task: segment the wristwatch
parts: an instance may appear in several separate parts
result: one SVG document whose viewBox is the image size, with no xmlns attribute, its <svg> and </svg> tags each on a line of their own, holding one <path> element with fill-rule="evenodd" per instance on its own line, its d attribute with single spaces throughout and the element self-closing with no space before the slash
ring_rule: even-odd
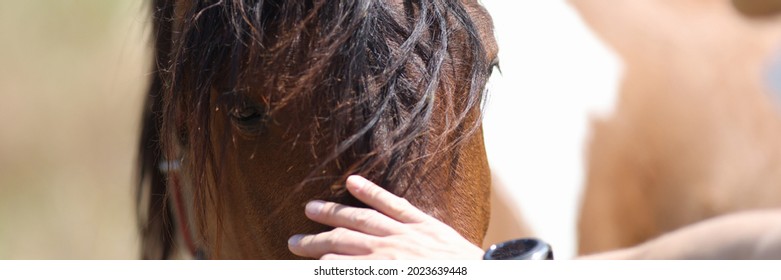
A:
<svg viewBox="0 0 781 280">
<path fill-rule="evenodd" d="M 545 242 L 539 239 L 533 238 L 523 238 L 508 241 L 492 245 L 486 252 L 483 257 L 484 260 L 553 260 L 553 255 L 552 248 Z"/>
</svg>

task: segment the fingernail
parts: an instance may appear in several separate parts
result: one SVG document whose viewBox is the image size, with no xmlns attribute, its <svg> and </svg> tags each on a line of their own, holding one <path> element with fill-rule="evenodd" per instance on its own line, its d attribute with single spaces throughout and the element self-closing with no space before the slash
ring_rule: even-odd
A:
<svg viewBox="0 0 781 280">
<path fill-rule="evenodd" d="M 348 177 L 346 181 L 346 185 L 351 185 L 353 189 L 357 190 L 363 188 L 363 187 L 368 181 L 368 180 L 358 175 L 353 175 Z"/>
<path fill-rule="evenodd" d="M 289 238 L 288 243 L 289 246 L 294 246 L 298 245 L 298 244 L 303 237 L 303 235 L 301 234 L 296 234 Z"/>
<path fill-rule="evenodd" d="M 305 207 L 305 211 L 306 213 L 311 215 L 315 215 L 320 213 L 324 205 L 325 204 L 321 201 L 315 200 L 314 201 L 310 201 Z"/>
</svg>

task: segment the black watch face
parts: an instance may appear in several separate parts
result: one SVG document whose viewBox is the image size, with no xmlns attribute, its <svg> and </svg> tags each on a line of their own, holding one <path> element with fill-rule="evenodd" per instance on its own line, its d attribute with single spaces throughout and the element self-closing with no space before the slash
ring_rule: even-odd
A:
<svg viewBox="0 0 781 280">
<path fill-rule="evenodd" d="M 552 260 L 553 258 L 552 250 L 548 244 L 538 239 L 530 238 L 526 238 L 524 239 L 518 239 L 497 244 L 491 246 L 484 256 L 484 259 L 489 260 Z"/>
</svg>

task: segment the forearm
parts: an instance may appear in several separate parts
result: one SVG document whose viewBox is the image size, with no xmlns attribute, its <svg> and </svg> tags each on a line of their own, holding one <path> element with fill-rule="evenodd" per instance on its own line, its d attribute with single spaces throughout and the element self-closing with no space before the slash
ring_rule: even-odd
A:
<svg viewBox="0 0 781 280">
<path fill-rule="evenodd" d="M 620 250 L 580 257 L 584 259 L 777 259 L 781 258 L 781 209 L 770 209 L 749 211 L 726 215 L 706 220 L 671 232 L 637 246 Z"/>
</svg>

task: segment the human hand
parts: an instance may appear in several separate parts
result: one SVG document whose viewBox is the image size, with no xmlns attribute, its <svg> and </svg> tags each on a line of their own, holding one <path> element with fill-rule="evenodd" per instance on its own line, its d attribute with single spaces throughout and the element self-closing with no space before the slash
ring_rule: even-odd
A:
<svg viewBox="0 0 781 280">
<path fill-rule="evenodd" d="M 333 230 L 317 234 L 305 235 L 300 234 L 292 236 L 288 241 L 289 250 L 298 256 L 325 259 L 480 259 L 484 252 L 478 247 L 468 241 L 452 228 L 411 205 L 407 200 L 396 196 L 362 177 L 353 175 L 346 180 L 346 188 L 353 196 L 375 209 L 351 207 L 332 202 L 312 201 L 306 204 L 305 215 L 313 221 L 336 227 Z"/>
</svg>

